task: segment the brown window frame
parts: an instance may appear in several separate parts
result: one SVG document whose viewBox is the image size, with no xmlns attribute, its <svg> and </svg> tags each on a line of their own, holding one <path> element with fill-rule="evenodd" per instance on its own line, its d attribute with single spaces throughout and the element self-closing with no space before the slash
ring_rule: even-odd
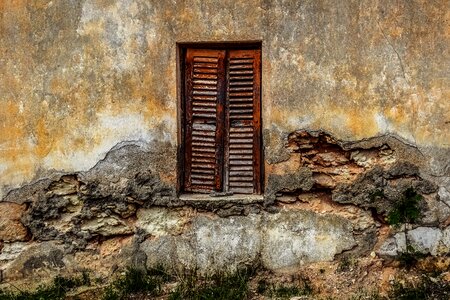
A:
<svg viewBox="0 0 450 300">
<path fill-rule="evenodd" d="M 177 75 L 178 119 L 178 175 L 177 188 L 180 193 L 202 193 L 197 190 L 192 191 L 186 189 L 185 177 L 189 170 L 185 167 L 187 162 L 186 142 L 188 129 L 187 124 L 188 120 L 187 113 L 186 76 L 186 56 L 188 49 L 198 49 L 219 50 L 226 51 L 227 55 L 230 51 L 247 50 L 255 50 L 259 54 L 258 61 L 259 82 L 255 83 L 258 85 L 258 99 L 257 104 L 253 109 L 257 111 L 253 114 L 257 114 L 254 134 L 255 136 L 254 150 L 253 154 L 255 164 L 254 169 L 253 194 L 263 194 L 263 160 L 261 106 L 261 82 L 262 78 L 261 53 L 262 41 L 252 41 L 248 42 L 229 42 L 213 43 L 209 42 L 191 43 L 177 43 Z M 222 186 L 218 192 L 225 192 L 227 168 L 228 153 L 221 153 L 218 158 L 221 162 L 218 166 L 221 178 Z M 215 120 L 223 126 L 230 126 L 228 116 L 223 120 Z M 229 149 L 226 144 L 230 137 L 226 135 L 222 145 L 225 152 Z M 227 78 L 222 84 L 229 84 Z M 228 97 L 229 92 L 228 89 L 226 92 Z"/>
</svg>

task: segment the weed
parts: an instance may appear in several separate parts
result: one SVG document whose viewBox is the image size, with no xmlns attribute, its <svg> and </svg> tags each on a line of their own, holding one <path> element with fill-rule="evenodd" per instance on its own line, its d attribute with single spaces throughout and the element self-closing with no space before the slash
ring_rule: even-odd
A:
<svg viewBox="0 0 450 300">
<path fill-rule="evenodd" d="M 302 290 L 297 286 L 288 286 L 283 285 L 279 286 L 276 286 L 273 291 L 273 296 L 275 296 L 277 298 L 289 298 L 293 296 L 297 296 L 302 295 L 304 294 Z"/>
<path fill-rule="evenodd" d="M 262 280 L 259 280 L 257 285 L 256 292 L 259 294 L 265 294 L 269 287 L 267 281 L 264 279 L 260 279 Z"/>
<path fill-rule="evenodd" d="M 187 274 L 183 277 L 175 290 L 169 296 L 169 300 L 189 299 L 196 300 L 211 300 L 215 299 L 219 300 L 234 299 L 248 299 L 248 282 L 250 278 L 250 274 L 247 270 L 243 270 L 230 274 L 217 274 L 210 277 L 200 278 L 194 273 Z"/>
<path fill-rule="evenodd" d="M 383 190 L 376 189 L 376 190 L 369 195 L 370 199 L 373 201 L 381 198 L 385 198 L 385 196 Z"/>
<path fill-rule="evenodd" d="M 427 255 L 416 251 L 412 246 L 408 244 L 406 247 L 406 252 L 401 252 L 398 256 L 397 254 L 396 260 L 400 263 L 400 267 L 406 268 L 408 270 L 412 269 L 411 268 L 416 266 L 420 259 L 425 258 L 426 256 Z"/>
<path fill-rule="evenodd" d="M 401 283 L 397 281 L 388 295 L 391 299 L 402 300 L 426 300 L 437 299 L 439 300 L 450 299 L 450 283 L 441 279 L 433 278 L 422 274 L 421 280 L 416 283 Z"/>
<path fill-rule="evenodd" d="M 265 295 L 272 298 L 279 299 L 288 299 L 294 296 L 299 296 L 308 295 L 312 294 L 313 290 L 309 279 L 301 277 L 298 283 L 292 284 L 271 284 L 267 283 L 267 281 L 263 279 L 258 282 L 257 289 L 257 294 Z"/>
<path fill-rule="evenodd" d="M 397 202 L 392 210 L 388 213 L 387 220 L 390 225 L 399 225 L 405 223 L 415 223 L 420 216 L 420 209 L 418 205 L 423 198 L 421 195 L 416 193 L 413 188 L 408 188 L 403 194 L 402 198 Z"/>
<path fill-rule="evenodd" d="M 353 266 L 355 265 L 355 261 L 351 257 L 345 256 L 339 261 L 336 271 L 340 273 L 345 272 L 351 271 Z"/>
<path fill-rule="evenodd" d="M 374 290 L 366 291 L 368 290 L 364 290 L 356 294 L 351 296 L 350 300 L 387 300 L 386 298 L 380 295 L 379 291 Z"/>
<path fill-rule="evenodd" d="M 135 294 L 144 293 L 150 296 L 157 296 L 161 294 L 162 290 L 162 285 L 170 280 L 171 278 L 162 268 L 158 268 L 146 271 L 140 269 L 130 268 L 126 270 L 125 274 L 119 277 L 104 290 L 103 299 L 106 300 L 116 300 L 123 299 L 130 295 Z"/>
</svg>

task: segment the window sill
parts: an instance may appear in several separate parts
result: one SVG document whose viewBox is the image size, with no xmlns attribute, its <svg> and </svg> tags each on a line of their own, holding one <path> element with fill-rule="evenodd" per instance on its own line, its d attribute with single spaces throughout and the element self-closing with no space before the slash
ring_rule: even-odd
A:
<svg viewBox="0 0 450 300">
<path fill-rule="evenodd" d="M 208 194 L 183 194 L 178 197 L 182 201 L 188 202 L 217 203 L 217 202 L 226 203 L 245 204 L 260 203 L 264 202 L 264 195 L 244 194 L 235 194 L 227 196 L 211 196 Z"/>
</svg>

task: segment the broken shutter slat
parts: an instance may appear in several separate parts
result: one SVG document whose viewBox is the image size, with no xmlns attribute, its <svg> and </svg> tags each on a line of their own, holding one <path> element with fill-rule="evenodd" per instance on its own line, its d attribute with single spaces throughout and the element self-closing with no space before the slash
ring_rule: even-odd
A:
<svg viewBox="0 0 450 300">
<path fill-rule="evenodd" d="M 225 82 L 225 51 L 219 50 L 188 49 L 186 53 L 185 64 L 185 97 L 186 101 L 185 162 L 185 191 L 204 192 L 221 191 L 223 183 L 223 153 Z"/>
<path fill-rule="evenodd" d="M 260 78 L 261 74 L 260 57 L 261 55 L 260 50 L 229 50 L 227 60 L 227 84 L 226 107 L 226 118 L 225 123 L 227 134 L 225 142 L 225 174 L 224 178 L 227 191 L 238 193 L 261 193 L 261 167 L 260 163 L 261 157 L 261 153 L 260 92 Z"/>
</svg>

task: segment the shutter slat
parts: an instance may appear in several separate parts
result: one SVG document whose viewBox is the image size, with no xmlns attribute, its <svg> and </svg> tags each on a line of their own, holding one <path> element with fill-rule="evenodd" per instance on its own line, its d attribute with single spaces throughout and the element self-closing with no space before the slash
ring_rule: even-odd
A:
<svg viewBox="0 0 450 300">
<path fill-rule="evenodd" d="M 231 97 L 252 97 L 253 95 L 253 93 L 251 92 L 230 92 L 229 95 Z"/>
<path fill-rule="evenodd" d="M 230 119 L 253 119 L 253 115 L 232 115 L 231 114 Z"/>
<path fill-rule="evenodd" d="M 229 179 L 230 183 L 235 182 L 252 182 L 253 180 L 253 174 L 250 174 L 250 176 L 230 176 Z"/>
<path fill-rule="evenodd" d="M 232 75 L 242 75 L 253 74 L 253 70 L 234 70 L 229 72 L 231 76 Z"/>
<path fill-rule="evenodd" d="M 215 171 L 210 169 L 195 169 L 197 170 L 192 170 L 192 174 L 190 175 L 195 174 L 210 174 L 214 175 Z"/>
<path fill-rule="evenodd" d="M 230 155 L 230 160 L 237 159 L 248 159 L 252 160 L 253 158 L 253 156 L 251 155 Z"/>
<path fill-rule="evenodd" d="M 240 64 L 235 62 L 237 61 L 231 61 L 230 66 L 229 65 L 230 70 L 243 69 L 249 69 L 253 71 L 253 63 L 245 64 Z"/>
<path fill-rule="evenodd" d="M 193 78 L 208 79 L 216 79 L 218 78 L 216 74 L 209 74 L 195 73 L 194 75 L 193 73 Z"/>
<path fill-rule="evenodd" d="M 193 108 L 193 111 L 196 112 L 210 112 L 215 114 L 216 112 L 216 111 L 215 107 L 210 108 L 208 107 L 200 107 L 202 106 L 198 107 L 196 104 Z"/>
<path fill-rule="evenodd" d="M 215 133 L 214 131 L 210 131 L 198 129 L 194 132 L 193 131 L 193 136 L 204 136 L 215 137 Z"/>
<path fill-rule="evenodd" d="M 235 83 L 240 81 L 249 80 L 253 80 L 254 78 L 254 76 L 252 75 L 242 76 L 238 76 L 236 75 L 231 78 L 230 77 L 230 81 L 231 83 Z"/>
<path fill-rule="evenodd" d="M 251 114 L 253 113 L 253 109 L 241 109 L 236 107 L 232 107 L 234 108 L 230 109 L 230 113 L 235 114 L 249 113 Z"/>
<path fill-rule="evenodd" d="M 243 102 L 247 102 L 253 105 L 253 99 L 251 98 L 230 98 L 229 101 L 231 103 L 238 102 L 236 103 Z"/>
<path fill-rule="evenodd" d="M 235 154 L 253 154 L 253 149 L 234 149 L 234 148 L 229 150 L 230 155 Z"/>
<path fill-rule="evenodd" d="M 192 169 L 197 169 L 195 168 L 204 169 L 214 169 L 215 167 L 215 165 L 214 164 L 202 163 L 192 163 Z"/>
<path fill-rule="evenodd" d="M 238 138 L 230 137 L 230 143 L 231 145 L 240 144 L 248 145 L 253 147 L 252 142 L 253 144 L 253 139 L 251 138 Z"/>
<path fill-rule="evenodd" d="M 216 152 L 215 148 L 200 148 L 192 147 L 192 151 L 195 152 L 193 151 L 198 152 L 211 152 L 215 153 Z"/>
<path fill-rule="evenodd" d="M 247 91 L 251 91 L 253 90 L 253 86 L 243 86 L 238 87 L 233 87 L 231 88 L 230 86 L 230 92 L 234 92 Z"/>
<path fill-rule="evenodd" d="M 234 176 L 253 176 L 253 172 L 251 171 L 230 171 L 229 174 L 231 179 Z"/>
<path fill-rule="evenodd" d="M 199 152 L 195 151 L 195 153 L 193 150 L 192 156 L 195 157 L 195 156 L 200 157 L 210 157 L 214 158 L 215 157 L 214 153 L 206 152 Z"/>
<path fill-rule="evenodd" d="M 194 68 L 209 68 L 214 69 L 217 73 L 218 64 L 201 62 L 195 62 L 194 60 Z"/>
<path fill-rule="evenodd" d="M 251 166 L 231 166 L 230 168 L 230 172 L 233 171 L 253 171 L 253 167 Z"/>
<path fill-rule="evenodd" d="M 252 132 L 248 133 L 250 132 L 231 132 L 230 134 L 230 138 L 251 138 L 253 137 L 253 133 Z"/>
<path fill-rule="evenodd" d="M 194 84 L 198 84 L 211 85 L 216 86 L 217 84 L 217 80 L 212 80 L 198 79 L 194 79 L 193 82 Z"/>
<path fill-rule="evenodd" d="M 253 59 L 251 58 L 247 59 L 243 58 L 230 58 L 230 62 L 231 62 L 235 64 L 239 64 L 246 63 L 253 64 Z"/>
<path fill-rule="evenodd" d="M 248 108 L 253 108 L 253 104 L 251 103 L 242 103 L 238 104 L 234 103 L 230 103 L 230 107 L 236 107 L 243 108 L 241 107 Z"/>
<path fill-rule="evenodd" d="M 203 179 L 207 180 L 212 181 L 214 180 L 214 176 L 213 174 L 207 175 L 209 174 L 191 174 L 191 178 L 196 179 Z"/>
<path fill-rule="evenodd" d="M 217 86 L 215 85 L 202 85 L 194 84 L 194 87 L 193 87 L 195 91 L 199 91 L 203 90 L 210 91 L 215 91 L 217 90 Z"/>
<path fill-rule="evenodd" d="M 216 148 L 215 141 L 201 141 L 196 139 L 192 139 L 192 149 L 194 152 L 194 148 L 196 152 L 201 151 L 207 151 L 208 153 L 208 149 L 214 149 Z"/>
<path fill-rule="evenodd" d="M 206 96 L 200 95 L 196 95 L 192 97 L 192 100 L 194 104 L 197 101 L 209 101 L 215 103 L 216 103 L 216 97 Z"/>
<path fill-rule="evenodd" d="M 196 179 L 192 179 L 192 185 L 199 185 L 203 186 L 208 185 L 212 187 L 214 185 L 214 181 L 212 180 Z"/>
<path fill-rule="evenodd" d="M 216 57 L 200 56 L 195 56 L 193 59 L 194 62 L 201 62 L 212 63 L 216 63 L 218 62 L 218 58 Z"/>
<path fill-rule="evenodd" d="M 194 156 L 192 158 L 192 162 L 197 163 L 204 163 L 208 164 L 215 163 L 215 157 L 210 158 L 206 157 L 202 157 Z"/>
<path fill-rule="evenodd" d="M 252 132 L 255 130 L 251 127 L 239 126 L 241 127 L 231 127 L 230 130 L 231 133 L 240 132 Z"/>
<path fill-rule="evenodd" d="M 245 144 L 240 144 L 232 143 L 234 144 L 230 144 L 230 149 L 236 148 L 240 148 L 251 149 L 253 148 L 253 145 Z"/>
<path fill-rule="evenodd" d="M 232 166 L 233 165 L 239 166 L 244 165 L 251 165 L 249 166 L 253 165 L 253 160 L 230 160 L 229 164 Z"/>
<path fill-rule="evenodd" d="M 217 74 L 217 69 L 207 68 L 194 68 L 194 72 L 197 74 Z"/>
<path fill-rule="evenodd" d="M 237 86 L 253 86 L 253 81 L 234 81 L 230 82 L 230 89 L 231 87 L 235 88 Z"/>
<path fill-rule="evenodd" d="M 216 115 L 215 113 L 213 114 L 209 114 L 201 113 L 193 112 L 193 116 L 201 118 L 208 118 L 215 119 Z"/>
<path fill-rule="evenodd" d="M 235 181 L 231 182 L 228 184 L 232 187 L 249 187 L 253 188 L 253 182 L 233 182 Z"/>
<path fill-rule="evenodd" d="M 192 104 L 194 105 L 192 106 L 197 107 L 195 106 L 200 107 L 198 106 L 203 107 L 211 107 L 215 108 L 216 106 L 216 104 L 211 102 L 196 102 Z"/>
<path fill-rule="evenodd" d="M 200 95 L 213 96 L 217 96 L 217 92 L 215 89 L 214 91 L 198 89 L 196 89 L 193 91 L 193 95 Z"/>
</svg>

